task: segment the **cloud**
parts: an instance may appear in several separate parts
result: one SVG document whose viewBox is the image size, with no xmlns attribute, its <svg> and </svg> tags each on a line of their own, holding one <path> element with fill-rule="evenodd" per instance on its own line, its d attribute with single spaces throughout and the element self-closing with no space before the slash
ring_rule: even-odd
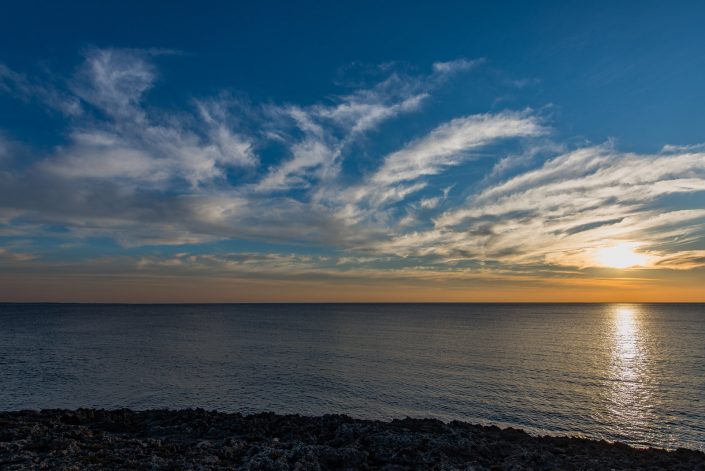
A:
<svg viewBox="0 0 705 471">
<path fill-rule="evenodd" d="M 34 77 L 28 77 L 11 69 L 6 65 L 0 62 L 0 92 L 9 94 L 18 99 L 26 102 L 37 101 L 47 106 L 52 109 L 60 112 L 69 117 L 75 117 L 80 116 L 83 111 L 79 99 L 49 81 L 52 77 L 43 79 Z"/>
<path fill-rule="evenodd" d="M 471 70 L 485 63 L 484 59 L 469 60 L 462 58 L 456 60 L 444 62 L 435 62 L 432 66 L 435 73 L 446 74 L 463 71 Z"/>
<path fill-rule="evenodd" d="M 160 85 L 155 50 L 90 49 L 73 77 L 58 82 L 71 84 L 66 90 L 0 67 L 0 89 L 49 104 L 49 95 L 77 105 L 59 147 L 38 151 L 22 147 L 21 154 L 33 154 L 21 165 L 14 163 L 22 145 L 0 134 L 0 235 L 7 237 L 51 237 L 59 243 L 111 239 L 128 250 L 142 246 L 145 255 L 96 260 L 84 270 L 226 276 L 336 277 L 354 279 L 394 277 L 407 280 L 524 280 L 534 277 L 583 276 L 600 266 L 599 251 L 616 244 L 628 244 L 649 260 L 641 268 L 652 270 L 692 270 L 702 267 L 705 212 L 697 203 L 705 192 L 705 157 L 700 146 L 668 146 L 652 155 L 621 152 L 613 142 L 576 148 L 553 140 L 549 123 L 531 110 L 471 114 L 435 123 L 405 139 L 384 127 L 411 114 L 433 105 L 434 92 L 457 72 L 474 70 L 482 61 L 461 60 L 434 64 L 429 74 L 403 74 L 392 65 L 384 68 L 385 77 L 313 104 L 271 103 L 251 105 L 224 92 L 213 97 L 196 97 L 179 109 L 162 109 L 150 102 L 150 91 Z M 260 245 L 295 245 L 295 253 L 192 250 L 189 246 L 173 256 L 151 251 L 150 246 L 204 245 L 244 239 Z M 0 249 L 0 258 L 18 263 L 23 255 Z M 387 147 L 369 145 L 373 138 L 384 134 Z M 80 270 L 78 262 L 45 270 Z M 307 251 L 334 256 L 306 255 Z"/>
<path fill-rule="evenodd" d="M 0 247 L 0 260 L 7 262 L 24 262 L 32 260 L 38 258 L 36 255 L 28 253 L 18 252 L 12 251 L 4 247 Z"/>
<path fill-rule="evenodd" d="M 475 157 L 474 152 L 481 148 L 503 140 L 535 137 L 546 133 L 547 129 L 541 125 L 538 119 L 526 112 L 503 112 L 505 113 L 472 115 L 452 120 L 435 128 L 424 136 L 414 140 L 400 149 L 383 158 L 380 166 L 364 178 L 362 182 L 337 192 L 335 197 L 343 208 L 340 214 L 353 221 L 375 220 L 386 222 L 389 216 L 382 208 L 401 202 L 428 187 L 428 178 L 442 173 Z M 419 204 L 429 209 L 433 199 Z"/>
<path fill-rule="evenodd" d="M 4 160 L 6 160 L 10 158 L 12 154 L 12 145 L 10 141 L 1 134 L 0 135 L 0 164 L 2 164 Z"/>
<path fill-rule="evenodd" d="M 665 145 L 662 150 L 663 153 L 685 153 L 696 152 L 701 153 L 705 151 L 705 143 L 697 143 L 699 144 L 685 145 Z"/>
<path fill-rule="evenodd" d="M 85 102 L 98 108 L 109 115 L 117 117 L 142 118 L 142 113 L 139 104 L 144 93 L 154 86 L 157 77 L 156 68 L 147 58 L 150 54 L 141 51 L 117 49 L 92 49 L 86 53 L 84 62 L 74 79 L 73 92 Z"/>
<path fill-rule="evenodd" d="M 197 109 L 191 112 L 167 113 L 149 111 L 143 107 L 141 102 L 145 93 L 154 86 L 157 76 L 156 67 L 148 60 L 155 54 L 149 51 L 107 49 L 89 51 L 72 82 L 72 91 L 83 104 L 99 111 L 102 115 L 73 122 L 68 135 L 68 142 L 43 159 L 36 171 L 65 179 L 85 179 L 119 181 L 131 185 L 150 185 L 162 188 L 172 186 L 174 180 L 186 182 L 192 186 L 207 184 L 224 177 L 230 169 L 253 167 L 258 162 L 253 139 L 240 133 L 231 126 L 227 112 L 206 102 L 198 103 Z"/>
<path fill-rule="evenodd" d="M 257 161 L 251 141 L 231 131 L 221 124 L 217 124 L 201 133 L 195 133 L 176 122 L 170 125 L 148 124 L 138 128 L 128 125 L 113 126 L 109 124 L 100 128 L 77 129 L 70 134 L 70 144 L 61 148 L 53 155 L 41 163 L 38 170 L 69 179 L 94 179 L 123 180 L 127 183 L 138 184 L 168 184 L 175 179 L 188 182 L 193 186 L 210 182 L 224 176 L 228 168 L 251 167 Z"/>
<path fill-rule="evenodd" d="M 471 196 L 459 207 L 441 213 L 434 220 L 433 229 L 394 236 L 377 247 L 378 251 L 406 256 L 434 256 L 489 261 L 510 265 L 541 264 L 583 267 L 601 265 L 594 254 L 605 246 L 622 242 L 638 243 L 642 252 L 647 255 L 666 245 L 671 253 L 678 253 L 677 242 L 702 240 L 704 236 L 705 210 L 670 207 L 665 199 L 681 194 L 695 194 L 705 192 L 705 154 L 671 154 L 639 155 L 619 152 L 610 144 L 565 153 L 547 161 L 540 167 L 495 184 Z M 660 257 L 653 256 L 649 266 L 657 266 Z"/>
<path fill-rule="evenodd" d="M 362 87 L 348 94 L 335 97 L 331 105 L 318 104 L 307 107 L 292 106 L 270 107 L 269 112 L 278 120 L 290 121 L 303 135 L 303 140 L 287 139 L 292 157 L 271 168 L 266 176 L 256 185 L 259 191 L 284 191 L 296 188 L 311 188 L 316 182 L 333 180 L 339 176 L 341 162 L 345 157 L 346 151 L 366 133 L 377 129 L 382 123 L 408 113 L 418 111 L 445 79 L 460 71 L 470 70 L 482 64 L 484 60 L 459 59 L 454 61 L 433 63 L 432 73 L 424 76 L 409 76 L 392 71 L 389 76 L 370 87 Z"/>
<path fill-rule="evenodd" d="M 671 254 L 665 254 L 661 256 L 659 260 L 654 263 L 654 266 L 658 268 L 665 268 L 679 270 L 687 270 L 705 267 L 705 250 L 691 250 L 687 251 L 682 251 Z"/>
<path fill-rule="evenodd" d="M 535 136 L 543 134 L 547 131 L 538 123 L 537 119 L 527 114 L 507 112 L 495 115 L 475 115 L 455 119 L 438 127 L 422 138 L 414 141 L 402 149 L 386 157 L 382 166 L 370 179 L 373 184 L 388 185 L 404 181 L 414 180 L 424 176 L 438 174 L 447 167 L 457 164 L 470 157 L 470 151 L 499 139 Z"/>
<path fill-rule="evenodd" d="M 257 191 L 282 191 L 294 188 L 308 188 L 318 181 L 328 181 L 338 176 L 341 162 L 347 149 L 366 133 L 373 130 L 385 121 L 392 119 L 400 115 L 418 110 L 428 96 L 428 86 L 416 78 L 402 77 L 393 73 L 391 76 L 369 88 L 358 89 L 352 93 L 335 98 L 335 103 L 331 105 L 323 105 L 319 104 L 308 107 L 292 106 L 294 105 L 269 107 L 269 113 L 275 116 L 276 120 L 291 124 L 302 134 L 303 138 L 285 137 L 290 149 L 291 157 L 269 169 L 268 173 L 257 185 Z"/>
<path fill-rule="evenodd" d="M 0 91 L 7 93 L 14 93 L 22 97 L 23 97 L 29 94 L 30 85 L 26 77 L 14 71 L 4 64 L 0 63 Z"/>
</svg>

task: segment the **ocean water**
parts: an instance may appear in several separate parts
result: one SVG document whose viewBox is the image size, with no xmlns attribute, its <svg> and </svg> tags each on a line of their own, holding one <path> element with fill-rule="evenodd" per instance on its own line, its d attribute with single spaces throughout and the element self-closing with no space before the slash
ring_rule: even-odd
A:
<svg viewBox="0 0 705 471">
<path fill-rule="evenodd" d="M 673 448 L 680 446 L 705 450 L 705 304 L 445 304 L 213 305 L 104 305 L 0 304 L 0 409 L 98 407 L 135 409 L 200 407 L 225 411 L 315 414 L 343 413 L 360 418 L 430 417 L 518 427 L 534 433 L 574 435 Z"/>
</svg>

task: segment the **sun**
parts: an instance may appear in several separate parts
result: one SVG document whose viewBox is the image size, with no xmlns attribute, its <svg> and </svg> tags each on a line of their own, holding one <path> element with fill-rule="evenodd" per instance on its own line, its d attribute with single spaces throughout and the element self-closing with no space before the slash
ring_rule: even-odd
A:
<svg viewBox="0 0 705 471">
<path fill-rule="evenodd" d="M 645 265 L 648 261 L 648 257 L 635 251 L 641 244 L 634 242 L 621 242 L 611 246 L 599 249 L 596 256 L 597 260 L 601 265 L 609 267 L 623 269 L 641 265 Z"/>
</svg>

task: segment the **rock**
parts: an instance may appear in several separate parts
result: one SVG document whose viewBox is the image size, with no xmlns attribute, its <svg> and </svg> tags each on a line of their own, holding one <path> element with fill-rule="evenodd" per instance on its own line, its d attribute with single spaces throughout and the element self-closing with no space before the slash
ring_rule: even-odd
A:
<svg viewBox="0 0 705 471">
<path fill-rule="evenodd" d="M 232 469 L 277 470 L 379 469 L 390 470 L 429 469 L 445 470 L 606 469 L 664 469 L 705 470 L 705 455 L 699 451 L 684 449 L 669 451 L 657 449 L 636 449 L 623 444 L 566 437 L 534 437 L 520 430 L 481 426 L 455 421 L 448 424 L 432 419 L 404 419 L 387 422 L 357 420 L 341 415 L 310 417 L 265 413 L 246 416 L 205 411 L 201 409 L 172 411 L 164 410 L 143 411 L 78 409 L 74 411 L 59 410 L 0 412 L 0 470 L 40 469 L 178 469 L 189 470 Z"/>
</svg>

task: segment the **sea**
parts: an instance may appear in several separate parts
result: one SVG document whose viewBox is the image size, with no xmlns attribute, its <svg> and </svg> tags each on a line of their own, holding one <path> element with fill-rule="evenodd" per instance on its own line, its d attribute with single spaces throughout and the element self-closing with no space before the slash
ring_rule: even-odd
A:
<svg viewBox="0 0 705 471">
<path fill-rule="evenodd" d="M 519 428 L 538 435 L 568 435 L 625 442 L 634 445 L 705 450 L 705 304 L 236 304 L 176 305 L 0 304 L 0 410 L 91 407 L 116 409 L 191 408 L 247 413 L 268 411 L 302 415 L 346 414 L 355 418 L 387 420 L 408 417 L 426 417 Z"/>
</svg>

